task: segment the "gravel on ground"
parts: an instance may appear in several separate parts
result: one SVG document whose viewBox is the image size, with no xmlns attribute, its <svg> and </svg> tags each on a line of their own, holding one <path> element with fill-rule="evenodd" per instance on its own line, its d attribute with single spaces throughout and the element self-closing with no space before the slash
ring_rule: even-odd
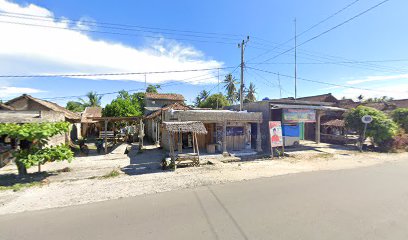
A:
<svg viewBox="0 0 408 240">
<path fill-rule="evenodd" d="M 312 171 L 345 169 L 368 166 L 390 162 L 408 160 L 408 153 L 391 154 L 369 153 L 360 153 L 352 151 L 335 154 L 324 154 L 307 157 L 302 156 L 279 159 L 266 159 L 210 165 L 195 167 L 179 168 L 175 171 L 163 171 L 155 167 L 150 167 L 156 165 L 162 156 L 152 151 L 149 156 L 147 152 L 142 164 L 132 163 L 137 155 L 129 156 L 121 154 L 89 157 L 74 160 L 71 164 L 65 163 L 51 163 L 43 166 L 43 170 L 54 171 L 67 167 L 73 170 L 66 172 L 59 172 L 55 175 L 50 176 L 45 184 L 40 187 L 33 187 L 15 192 L 9 190 L 0 192 L 0 215 L 28 211 L 76 205 L 134 196 L 214 184 L 220 184 L 231 182 L 303 172 Z M 115 177 L 100 177 L 115 169 L 122 173 Z M 10 168 L 1 170 L 0 174 L 10 172 Z M 125 171 L 130 167 L 133 171 Z M 144 171 L 148 165 L 148 171 Z"/>
</svg>

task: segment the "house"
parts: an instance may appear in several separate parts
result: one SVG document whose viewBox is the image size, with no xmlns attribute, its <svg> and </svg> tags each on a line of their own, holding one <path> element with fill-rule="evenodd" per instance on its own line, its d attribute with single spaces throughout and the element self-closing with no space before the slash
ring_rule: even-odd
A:
<svg viewBox="0 0 408 240">
<path fill-rule="evenodd" d="M 184 96 L 180 94 L 166 93 L 146 93 L 145 96 L 144 100 L 145 108 L 145 115 L 149 115 L 151 113 L 158 110 L 164 106 L 170 105 L 176 103 L 183 104 L 184 106 L 184 100 L 185 102 Z"/>
<path fill-rule="evenodd" d="M 336 103 L 330 102 L 334 100 L 330 95 L 322 95 L 315 98 L 303 98 L 307 100 L 313 99 L 322 100 L 325 102 L 308 101 L 296 99 L 296 100 L 288 98 L 284 99 L 267 99 L 260 101 L 244 104 L 243 109 L 249 112 L 255 112 L 262 113 L 262 123 L 259 130 L 256 132 L 261 134 L 260 138 L 268 141 L 262 141 L 262 149 L 269 153 L 271 152 L 269 130 L 269 121 L 280 121 L 282 124 L 282 129 L 285 146 L 296 145 L 302 140 L 312 140 L 319 144 L 321 140 L 321 120 L 335 118 L 342 115 L 345 110 L 336 106 Z M 229 109 L 239 109 L 239 105 L 226 107 Z"/>
<path fill-rule="evenodd" d="M 80 118 L 79 114 L 73 112 L 66 109 L 66 108 L 62 107 L 55 103 L 40 99 L 32 97 L 32 96 L 25 94 L 21 96 L 13 99 L 7 102 L 6 105 L 11 107 L 15 109 L 13 110 L 20 111 L 50 111 L 61 112 L 65 115 L 65 120 L 72 123 L 76 123 L 80 122 Z"/>
<path fill-rule="evenodd" d="M 166 122 L 202 122 L 206 128 L 207 134 L 198 136 L 198 147 L 208 153 L 214 153 L 217 151 L 226 155 L 231 152 L 239 153 L 251 153 L 262 152 L 262 139 L 260 131 L 260 127 L 263 120 L 261 112 L 251 112 L 227 110 L 194 110 L 190 109 L 178 110 L 171 110 L 162 112 L 162 119 Z M 181 152 L 182 148 L 187 148 L 192 146 L 192 136 L 185 134 L 180 134 L 174 142 L 179 142 L 177 147 Z M 161 135 L 160 143 L 165 149 L 169 148 L 168 136 L 164 131 Z"/>
<path fill-rule="evenodd" d="M 0 123 L 32 123 L 51 122 L 55 122 L 64 121 L 65 117 L 63 113 L 62 112 L 46 111 L 17 111 L 5 110 L 7 111 L 0 110 Z"/>
<path fill-rule="evenodd" d="M 8 111 L 15 110 L 13 107 L 6 105 L 7 104 L 0 103 L 0 111 Z"/>
<path fill-rule="evenodd" d="M 98 137 L 101 130 L 101 125 L 99 121 L 93 120 L 90 118 L 101 117 L 102 117 L 102 108 L 100 107 L 86 107 L 84 111 L 81 114 L 81 136 L 84 138 L 94 137 Z"/>
<path fill-rule="evenodd" d="M 301 101 L 318 102 L 322 102 L 337 103 L 340 101 L 331 94 L 332 93 L 328 93 L 326 94 L 311 96 L 304 97 L 298 98 L 295 100 Z M 292 100 L 294 100 L 293 98 Z"/>
<path fill-rule="evenodd" d="M 184 105 L 184 97 L 179 94 L 148 94 L 146 103 L 149 103 L 149 112 L 144 118 L 146 126 L 146 134 L 148 138 L 164 148 L 169 149 L 170 140 L 168 135 L 162 128 L 162 122 L 202 122 L 207 130 L 207 134 L 198 136 L 199 148 L 210 153 L 214 153 L 216 148 L 221 153 L 226 154 L 233 151 L 250 151 L 255 152 L 255 150 L 261 151 L 261 139 L 254 138 L 252 132 L 259 128 L 257 128 L 262 121 L 262 113 L 252 113 L 227 110 L 199 109 Z M 176 140 L 171 142 L 178 145 L 174 147 L 180 151 L 184 148 L 192 148 L 192 136 L 188 133 L 183 133 L 176 136 Z M 161 103 L 166 105 L 158 107 Z M 154 100 L 159 98 L 159 102 Z"/>
<path fill-rule="evenodd" d="M 166 111 L 181 110 L 191 110 L 192 108 L 183 104 L 183 103 L 176 102 L 168 105 L 166 105 L 149 114 L 144 118 L 145 120 L 146 129 L 145 132 L 148 139 L 157 144 L 161 143 L 160 142 L 161 132 L 161 127 L 160 127 L 163 121 L 163 115 Z"/>
<path fill-rule="evenodd" d="M 51 112 L 50 115 L 53 112 L 62 113 L 64 117 L 63 121 L 64 120 L 71 123 L 71 128 L 70 135 L 71 139 L 75 139 L 79 136 L 81 132 L 80 128 L 81 126 L 80 122 L 81 118 L 79 114 L 73 112 L 66 109 L 66 108 L 62 107 L 55 103 L 33 97 L 24 93 L 22 96 L 14 98 L 6 103 L 6 105 L 12 107 L 16 112 L 25 111 L 41 111 L 43 115 L 46 112 Z"/>
<path fill-rule="evenodd" d="M 395 105 L 398 108 L 408 108 L 408 99 L 399 99 L 397 100 L 391 100 L 390 103 Z"/>
</svg>

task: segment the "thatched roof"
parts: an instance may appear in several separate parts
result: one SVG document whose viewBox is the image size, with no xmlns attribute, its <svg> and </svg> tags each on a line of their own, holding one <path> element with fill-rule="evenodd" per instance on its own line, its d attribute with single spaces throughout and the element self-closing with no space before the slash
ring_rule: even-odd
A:
<svg viewBox="0 0 408 240">
<path fill-rule="evenodd" d="M 185 122 L 163 122 L 163 127 L 166 131 L 174 133 L 177 132 L 187 133 L 190 132 L 200 134 L 207 134 L 207 131 L 203 123 L 198 121 L 187 121 Z"/>
<path fill-rule="evenodd" d="M 345 121 L 340 119 L 335 119 L 327 121 L 321 124 L 324 126 L 339 127 L 344 127 L 345 125 Z"/>
</svg>

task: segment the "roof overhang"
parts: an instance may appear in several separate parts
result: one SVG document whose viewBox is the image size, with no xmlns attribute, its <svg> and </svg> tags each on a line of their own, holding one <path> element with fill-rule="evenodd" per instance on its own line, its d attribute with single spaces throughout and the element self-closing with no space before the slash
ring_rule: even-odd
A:
<svg viewBox="0 0 408 240">
<path fill-rule="evenodd" d="M 300 105 L 282 104 L 272 104 L 271 102 L 271 109 L 309 109 L 314 110 L 333 111 L 346 111 L 346 109 L 340 108 L 339 107 L 327 106 L 308 105 Z"/>
</svg>

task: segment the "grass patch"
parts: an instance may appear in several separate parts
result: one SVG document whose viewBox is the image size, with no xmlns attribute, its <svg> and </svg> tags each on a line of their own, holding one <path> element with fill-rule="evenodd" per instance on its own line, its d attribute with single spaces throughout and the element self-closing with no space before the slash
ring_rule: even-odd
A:
<svg viewBox="0 0 408 240">
<path fill-rule="evenodd" d="M 16 192 L 27 188 L 39 186 L 41 186 L 44 184 L 41 182 L 32 182 L 28 183 L 17 183 L 13 185 L 9 186 L 0 186 L 0 191 L 12 190 L 12 191 Z"/>
<path fill-rule="evenodd" d="M 120 173 L 119 171 L 115 169 L 116 170 L 113 170 L 110 172 L 100 177 L 100 179 L 105 179 L 117 177 L 121 174 Z"/>
</svg>

